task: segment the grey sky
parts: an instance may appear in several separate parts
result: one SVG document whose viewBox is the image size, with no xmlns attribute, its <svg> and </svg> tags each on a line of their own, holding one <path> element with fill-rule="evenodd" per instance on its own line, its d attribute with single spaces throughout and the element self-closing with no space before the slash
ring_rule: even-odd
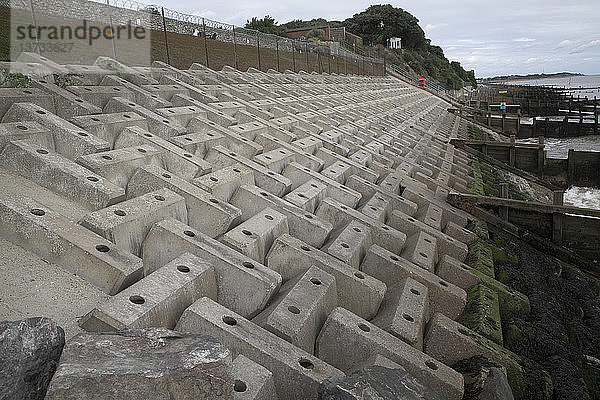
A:
<svg viewBox="0 0 600 400">
<path fill-rule="evenodd" d="M 403 8 L 417 17 L 428 38 L 432 39 L 432 43 L 441 46 L 449 60 L 459 60 L 465 69 L 475 69 L 477 77 L 517 73 L 559 72 L 566 71 L 594 74 L 600 74 L 600 0 L 531 0 L 482 1 L 478 0 L 408 0 L 389 2 L 394 6 Z M 342 20 L 367 8 L 369 4 L 382 4 L 353 0 L 333 0 L 325 1 L 307 0 L 290 2 L 269 0 L 262 1 L 240 0 L 201 2 L 189 0 L 154 0 L 161 5 L 184 12 L 196 14 L 219 21 L 242 25 L 253 16 L 261 17 L 268 14 L 281 23 L 294 19 L 309 19 L 321 17 L 331 20 Z"/>
</svg>

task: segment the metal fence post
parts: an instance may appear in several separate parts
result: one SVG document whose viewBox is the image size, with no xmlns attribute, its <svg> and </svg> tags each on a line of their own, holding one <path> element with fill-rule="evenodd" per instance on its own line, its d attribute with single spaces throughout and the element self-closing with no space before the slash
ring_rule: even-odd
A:
<svg viewBox="0 0 600 400">
<path fill-rule="evenodd" d="M 257 61 L 258 69 L 260 72 L 261 68 L 261 64 L 260 49 L 259 33 L 258 30 L 256 34 L 257 44 Z"/>
<path fill-rule="evenodd" d="M 116 60 L 116 56 L 115 39 L 113 25 L 112 18 L 112 14 L 109 14 L 109 23 L 111 34 L 112 54 L 112 58 Z M 106 4 L 109 5 L 109 0 L 106 0 Z M 164 19 L 164 14 L 163 16 L 163 21 Z"/>
<path fill-rule="evenodd" d="M 237 71 L 238 67 L 237 50 L 235 31 L 235 25 L 233 25 L 233 30 L 232 28 L 233 34 L 233 38 L 234 56 L 234 67 Z"/>
<path fill-rule="evenodd" d="M 170 63 L 170 57 L 169 52 L 168 41 L 166 23 L 164 11 L 164 7 L 161 7 L 162 20 L 163 26 L 163 30 L 165 43 L 166 55 L 166 61 L 168 65 L 172 65 Z M 114 44 L 114 37 L 113 39 L 113 46 Z"/>
<path fill-rule="evenodd" d="M 345 56 L 343 57 L 344 63 L 344 74 L 348 75 L 347 74 L 347 61 Z"/>
<path fill-rule="evenodd" d="M 208 52 L 207 43 L 206 26 L 204 18 L 202 18 L 203 32 L 204 41 L 205 53 L 205 64 L 208 69 L 209 66 Z"/>
<path fill-rule="evenodd" d="M 328 56 L 328 73 L 331 74 L 331 53 L 329 53 Z"/>
<path fill-rule="evenodd" d="M 320 54 L 319 47 L 317 47 L 317 70 L 320 75 L 322 72 L 321 59 Z"/>
<path fill-rule="evenodd" d="M 34 0 L 30 0 L 30 8 L 32 20 L 33 24 L 35 28 L 35 33 L 36 43 L 35 47 L 37 51 L 40 56 L 42 55 L 39 40 L 37 23 L 34 10 L 33 1 Z"/>
<path fill-rule="evenodd" d="M 306 57 L 307 73 L 310 73 L 309 66 L 309 61 L 308 46 L 308 42 L 306 42 L 305 47 Z"/>
<path fill-rule="evenodd" d="M 277 67 L 277 71 L 280 72 L 280 64 L 279 49 L 278 42 L 278 38 L 277 36 L 275 40 L 276 42 L 276 51 Z"/>
<path fill-rule="evenodd" d="M 294 73 L 296 72 L 296 68 L 295 51 L 295 40 L 292 40 L 292 53 L 293 69 Z"/>
</svg>

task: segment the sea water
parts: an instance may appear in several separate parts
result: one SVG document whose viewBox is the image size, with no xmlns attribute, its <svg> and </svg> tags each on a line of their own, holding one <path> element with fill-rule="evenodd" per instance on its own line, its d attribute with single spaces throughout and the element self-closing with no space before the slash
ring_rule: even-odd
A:
<svg viewBox="0 0 600 400">
<path fill-rule="evenodd" d="M 573 75 L 575 76 L 555 77 L 532 79 L 524 79 L 502 82 L 502 83 L 519 85 L 544 86 L 559 88 L 569 89 L 568 92 L 575 97 L 579 96 L 591 99 L 595 97 L 600 98 L 600 75 Z"/>
</svg>

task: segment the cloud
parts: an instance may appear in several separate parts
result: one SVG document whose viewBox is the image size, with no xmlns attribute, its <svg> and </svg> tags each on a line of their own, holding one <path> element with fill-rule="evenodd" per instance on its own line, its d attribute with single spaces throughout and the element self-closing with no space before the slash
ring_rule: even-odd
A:
<svg viewBox="0 0 600 400">
<path fill-rule="evenodd" d="M 443 23 L 433 24 L 427 24 L 424 29 L 428 32 L 433 30 L 448 26 L 448 23 L 442 22 Z"/>
<path fill-rule="evenodd" d="M 557 46 L 559 48 L 566 47 L 572 44 L 572 41 L 567 39 L 566 40 L 562 40 Z"/>
<path fill-rule="evenodd" d="M 536 40 L 537 39 L 522 37 L 518 38 L 512 40 L 515 42 L 532 42 Z"/>
<path fill-rule="evenodd" d="M 586 43 L 582 44 L 578 46 L 574 49 L 569 52 L 569 54 L 575 54 L 580 53 L 592 47 L 594 47 L 600 45 L 600 40 L 593 40 Z"/>
</svg>

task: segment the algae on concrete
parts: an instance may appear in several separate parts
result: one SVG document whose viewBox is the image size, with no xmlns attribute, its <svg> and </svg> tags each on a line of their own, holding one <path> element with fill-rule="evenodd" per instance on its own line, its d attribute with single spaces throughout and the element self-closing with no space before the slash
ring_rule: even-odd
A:
<svg viewBox="0 0 600 400">
<path fill-rule="evenodd" d="M 467 290 L 467 304 L 459 320 L 463 324 L 476 332 L 500 345 L 503 345 L 502 327 L 499 308 L 498 294 L 493 290 L 487 286 L 479 284 L 472 287 Z"/>
</svg>

